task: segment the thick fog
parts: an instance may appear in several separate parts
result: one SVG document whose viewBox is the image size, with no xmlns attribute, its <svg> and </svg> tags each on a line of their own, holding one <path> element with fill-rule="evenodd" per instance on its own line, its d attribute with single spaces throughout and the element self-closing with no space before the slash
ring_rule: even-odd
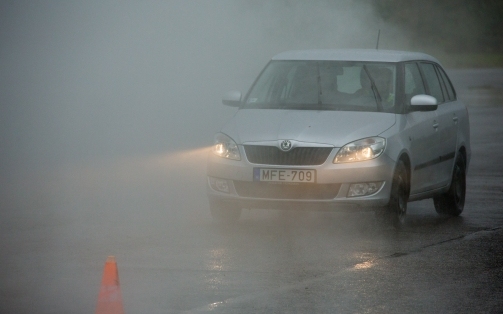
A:
<svg viewBox="0 0 503 314">
<path fill-rule="evenodd" d="M 228 90 L 246 90 L 260 70 L 273 55 L 284 50 L 310 48 L 375 47 L 378 28 L 387 28 L 373 14 L 371 7 L 359 1 L 341 1 L 336 5 L 321 1 L 317 3 L 301 1 L 251 1 L 220 0 L 216 1 L 42 1 L 3 1 L 0 6 L 0 80 L 2 177 L 21 171 L 58 166 L 76 161 L 147 155 L 201 147 L 211 143 L 213 134 L 235 110 L 221 106 L 221 95 Z M 386 42 L 397 37 L 396 30 L 383 30 L 380 47 L 389 48 Z"/>
<path fill-rule="evenodd" d="M 206 148 L 212 143 L 213 135 L 237 109 L 222 106 L 221 97 L 226 91 L 235 90 L 246 91 L 257 75 L 272 56 L 284 50 L 315 48 L 375 48 L 379 28 L 381 32 L 379 47 L 383 49 L 408 49 L 413 46 L 406 32 L 387 24 L 376 15 L 370 2 L 358 0 L 320 1 L 242 1 L 230 0 L 198 1 L 1 1 L 0 6 L 0 189 L 4 196 L 24 198 L 29 192 L 30 185 L 46 189 L 50 178 L 61 176 L 87 178 L 95 185 L 97 181 L 107 187 L 134 180 L 141 186 L 139 175 L 149 171 L 168 177 L 179 176 L 169 171 L 190 171 L 195 177 L 192 182 L 204 182 Z"/>
<path fill-rule="evenodd" d="M 42 312 L 89 312 L 96 299 L 101 264 L 108 255 L 116 255 L 120 261 L 125 295 L 140 292 L 154 296 L 155 302 L 131 304 L 135 308 L 162 307 L 166 292 L 147 282 L 126 286 L 145 273 L 133 267 L 169 265 L 175 269 L 188 269 L 233 270 L 232 264 L 251 263 L 257 271 L 249 276 L 271 276 L 259 268 L 279 262 L 278 269 L 289 268 L 282 261 L 296 261 L 297 256 L 306 261 L 319 252 L 338 250 L 338 243 L 353 244 L 343 233 L 357 228 L 356 223 L 341 222 L 335 245 L 318 237 L 336 230 L 330 219 L 320 234 L 310 237 L 311 230 L 318 230 L 319 220 L 299 234 L 288 222 L 249 228 L 237 238 L 233 231 L 220 234 L 205 226 L 211 219 L 205 193 L 205 161 L 214 134 L 238 109 L 223 106 L 220 99 L 225 92 L 235 90 L 246 91 L 257 75 L 273 55 L 286 50 L 318 48 L 375 48 L 379 28 L 381 49 L 419 49 L 407 32 L 384 22 L 374 11 L 369 0 L 259 0 L 177 0 L 155 1 L 100 0 L 66 1 L 0 0 L 0 239 L 0 286 L 5 293 L 0 298 L 12 309 L 35 307 Z M 170 287 L 174 299 L 205 284 L 174 273 L 175 281 L 169 281 L 164 273 L 149 272 Z M 248 261 L 241 244 L 250 242 L 259 249 L 256 259 Z M 231 250 L 202 240 L 212 237 L 215 243 L 225 240 L 239 249 Z M 277 253 L 279 247 L 293 248 L 283 256 L 268 258 Z M 216 288 L 220 274 L 215 273 L 206 277 Z M 285 235 L 276 245 L 268 236 Z M 248 234 L 258 238 L 259 242 L 249 241 Z M 57 311 L 57 305 L 72 310 Z M 345 264 L 346 257 L 343 253 L 339 259 Z"/>
</svg>

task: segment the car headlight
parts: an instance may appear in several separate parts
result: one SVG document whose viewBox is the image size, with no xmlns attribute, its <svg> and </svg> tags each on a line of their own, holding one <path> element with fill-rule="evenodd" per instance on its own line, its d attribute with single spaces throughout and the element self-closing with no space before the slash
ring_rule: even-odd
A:
<svg viewBox="0 0 503 314">
<path fill-rule="evenodd" d="M 231 138 L 224 134 L 220 133 L 215 135 L 214 144 L 212 151 L 216 155 L 220 157 L 236 160 L 241 160 L 240 156 L 239 149 L 237 145 Z"/>
<path fill-rule="evenodd" d="M 342 147 L 337 154 L 334 159 L 333 163 L 338 163 L 355 162 L 368 160 L 376 158 L 381 155 L 385 148 L 386 144 L 386 139 L 379 137 L 371 137 L 352 142 Z"/>
</svg>

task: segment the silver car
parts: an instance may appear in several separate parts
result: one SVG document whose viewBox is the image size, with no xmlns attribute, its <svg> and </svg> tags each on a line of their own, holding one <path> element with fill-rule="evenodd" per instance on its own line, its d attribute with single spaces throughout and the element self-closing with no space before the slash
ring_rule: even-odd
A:
<svg viewBox="0 0 503 314">
<path fill-rule="evenodd" d="M 246 95 L 236 91 L 227 93 L 222 100 L 225 105 L 239 107 L 238 111 L 215 137 L 207 168 L 207 191 L 212 217 L 224 220 L 237 220 L 243 208 L 304 209 L 373 209 L 379 219 L 398 227 L 404 223 L 408 202 L 432 197 L 437 213 L 447 215 L 458 215 L 463 211 L 466 187 L 466 174 L 471 155 L 468 111 L 457 99 L 455 89 L 438 60 L 428 54 L 409 52 L 373 50 L 309 50 L 284 52 L 274 56 L 260 74 Z"/>
</svg>

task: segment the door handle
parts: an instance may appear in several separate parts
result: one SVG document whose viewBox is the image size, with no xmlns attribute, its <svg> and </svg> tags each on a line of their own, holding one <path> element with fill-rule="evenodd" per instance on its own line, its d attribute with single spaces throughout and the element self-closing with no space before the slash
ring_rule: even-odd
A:
<svg viewBox="0 0 503 314">
<path fill-rule="evenodd" d="M 439 126 L 438 122 L 435 120 L 434 120 L 433 124 L 433 128 L 437 129 Z"/>
<path fill-rule="evenodd" d="M 456 116 L 454 116 L 452 120 L 456 123 L 458 122 L 458 117 Z"/>
</svg>

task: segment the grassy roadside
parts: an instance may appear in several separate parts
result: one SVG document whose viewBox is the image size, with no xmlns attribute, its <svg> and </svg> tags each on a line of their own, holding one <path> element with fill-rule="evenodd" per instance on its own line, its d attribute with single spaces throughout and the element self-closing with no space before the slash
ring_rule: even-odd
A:
<svg viewBox="0 0 503 314">
<path fill-rule="evenodd" d="M 491 67 L 495 68 L 499 67 L 503 67 L 503 53 L 471 53 L 455 54 L 441 53 L 435 55 L 444 66 L 450 68 L 486 68 Z"/>
</svg>

